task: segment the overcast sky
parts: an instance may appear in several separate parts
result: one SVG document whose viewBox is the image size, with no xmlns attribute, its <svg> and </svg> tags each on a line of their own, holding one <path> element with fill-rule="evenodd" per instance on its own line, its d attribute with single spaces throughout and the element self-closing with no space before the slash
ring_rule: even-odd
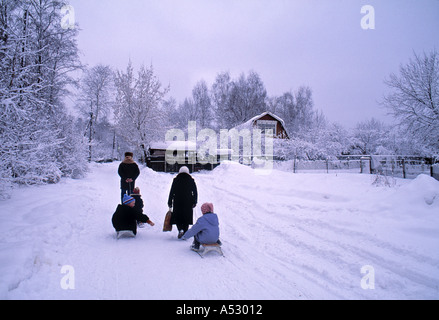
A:
<svg viewBox="0 0 439 320">
<path fill-rule="evenodd" d="M 401 63 L 407 63 L 414 52 L 421 53 L 439 49 L 439 0 L 224 0 L 69 0 L 74 9 L 76 21 L 81 29 L 78 40 L 83 62 L 91 66 L 102 63 L 124 71 L 130 58 L 136 70 L 141 64 L 152 64 L 163 85 L 171 84 L 171 95 L 179 102 L 190 96 L 193 86 L 203 78 L 210 86 L 219 72 L 229 71 L 234 78 L 253 69 L 259 74 L 270 96 L 279 95 L 304 85 L 311 87 L 314 95 L 315 108 L 321 110 L 330 121 L 353 127 L 357 122 L 376 117 L 390 123 L 379 103 L 387 89 L 382 81 L 392 73 L 398 72 Z M 366 15 L 360 12 L 364 5 L 371 5 L 375 12 L 375 29 L 363 30 L 361 22 Z"/>
</svg>

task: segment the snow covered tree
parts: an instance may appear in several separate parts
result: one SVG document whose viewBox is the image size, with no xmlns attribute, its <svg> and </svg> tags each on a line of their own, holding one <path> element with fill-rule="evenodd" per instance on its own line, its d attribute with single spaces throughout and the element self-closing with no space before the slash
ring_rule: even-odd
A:
<svg viewBox="0 0 439 320">
<path fill-rule="evenodd" d="M 183 129 L 181 130 L 187 129 L 188 121 L 184 116 L 184 112 L 180 108 L 182 107 L 177 104 L 177 101 L 172 97 L 167 98 L 169 99 L 164 100 L 161 107 L 164 119 L 163 128 L 167 130 L 172 129 Z"/>
<path fill-rule="evenodd" d="M 84 177 L 87 170 L 87 144 L 84 137 L 81 133 L 82 131 L 78 125 L 78 120 L 67 114 L 59 123 L 59 128 L 61 133 L 59 138 L 63 140 L 61 144 L 55 149 L 57 154 L 57 160 L 59 164 L 59 168 L 63 175 L 74 179 L 78 179 Z"/>
<path fill-rule="evenodd" d="M 270 110 L 278 115 L 284 120 L 286 128 L 290 135 L 290 139 L 280 143 L 276 143 L 276 153 L 285 159 L 318 160 L 322 160 L 333 159 L 345 152 L 349 147 L 348 133 L 341 125 L 335 124 L 329 124 L 326 118 L 322 112 L 314 109 L 314 104 L 311 87 L 302 86 L 298 90 L 285 92 L 282 96 L 269 98 L 270 106 Z"/>
<path fill-rule="evenodd" d="M 267 93 L 264 85 L 258 74 L 252 70 L 246 78 L 244 74 L 240 75 L 239 79 L 235 81 L 231 91 L 230 102 L 229 108 L 227 111 L 232 127 L 239 125 L 247 121 L 253 117 L 266 111 L 266 101 Z"/>
<path fill-rule="evenodd" d="M 384 99 L 383 103 L 398 122 L 399 126 L 408 134 L 416 136 L 418 141 L 430 148 L 432 153 L 439 154 L 439 144 L 439 53 L 435 50 L 429 54 L 419 55 L 415 54 L 413 59 L 410 59 L 409 63 L 400 67 L 399 75 L 391 74 L 389 78 L 385 82 L 392 91 Z"/>
<path fill-rule="evenodd" d="M 192 91 L 192 96 L 186 99 L 181 103 L 179 104 L 178 108 L 172 111 L 173 127 L 178 129 L 187 130 L 189 121 L 195 121 L 197 124 L 197 130 L 200 130 L 204 128 L 211 128 L 213 124 L 213 109 L 209 90 L 205 81 L 201 79 L 195 86 Z"/>
<path fill-rule="evenodd" d="M 200 128 L 210 128 L 212 123 L 213 115 L 212 106 L 210 97 L 209 90 L 205 81 L 201 79 L 195 86 L 192 92 L 192 97 L 194 105 L 195 113 L 195 119 L 191 119 L 196 121 Z"/>
<path fill-rule="evenodd" d="M 288 132 L 297 133 L 308 131 L 311 127 L 315 119 L 314 102 L 313 103 L 312 91 L 309 87 L 301 86 L 294 94 L 292 91 L 286 92 L 281 96 L 277 98 L 274 98 L 272 104 L 276 114 L 280 116 L 285 122 Z"/>
<path fill-rule="evenodd" d="M 265 87 L 257 72 L 251 71 L 247 77 L 243 72 L 237 80 L 232 81 L 229 72 L 222 73 L 218 75 L 212 87 L 212 98 L 215 111 L 217 124 L 222 129 L 230 129 L 247 121 L 253 117 L 266 111 L 267 106 L 266 102 L 267 94 Z"/>
<path fill-rule="evenodd" d="M 5 177 L 13 182 L 26 183 L 57 182 L 61 176 L 70 174 L 70 170 L 64 171 L 65 165 L 62 161 L 70 161 L 64 156 L 68 150 L 75 152 L 82 146 L 77 144 L 75 149 L 65 149 L 76 135 L 73 131 L 64 131 L 67 118 L 63 102 L 67 86 L 74 83 L 73 79 L 69 76 L 70 72 L 81 67 L 75 38 L 77 34 L 77 29 L 63 29 L 60 24 L 61 20 L 60 11 L 65 2 L 52 0 L 33 0 L 25 1 L 3 0 L 0 3 L 0 157 L 3 161 L 0 177 Z M 77 163 L 79 169 L 82 163 Z"/>
<path fill-rule="evenodd" d="M 338 123 L 332 123 L 327 126 L 326 131 L 324 142 L 325 147 L 327 151 L 328 157 L 333 159 L 343 154 L 347 154 L 351 145 L 352 145 L 352 140 L 350 136 L 348 131 L 342 125 Z"/>
<path fill-rule="evenodd" d="M 377 154 L 378 149 L 385 149 L 387 135 L 389 130 L 386 125 L 382 122 L 374 118 L 358 123 L 354 130 L 354 143 L 360 154 L 366 155 Z"/>
<path fill-rule="evenodd" d="M 80 86 L 81 90 L 79 102 L 79 108 L 83 116 L 88 119 L 88 123 L 85 134 L 88 136 L 89 152 L 88 158 L 90 162 L 93 157 L 92 153 L 95 134 L 96 134 L 96 127 L 101 119 L 105 121 L 112 105 L 111 92 L 113 85 L 113 73 L 110 66 L 98 65 L 88 70 L 87 70 L 81 82 Z"/>
<path fill-rule="evenodd" d="M 229 72 L 223 72 L 218 74 L 214 83 L 211 89 L 212 104 L 214 109 L 215 118 L 217 129 L 227 129 L 232 127 L 229 123 L 229 117 L 227 117 L 227 113 L 229 109 L 231 91 L 233 85 L 230 74 Z"/>
<path fill-rule="evenodd" d="M 185 99 L 182 104 L 181 102 L 178 107 L 178 111 L 175 118 L 174 119 L 175 128 L 178 128 L 183 130 L 183 131 L 187 130 L 189 121 L 197 121 L 199 113 L 196 107 L 195 103 L 192 98 L 185 98 Z"/>
<path fill-rule="evenodd" d="M 148 68 L 142 66 L 139 71 L 136 78 L 131 62 L 129 62 L 126 72 L 117 71 L 115 78 L 116 94 L 115 111 L 116 127 L 118 132 L 131 146 L 141 152 L 141 160 L 145 161 L 147 154 L 148 145 L 155 139 L 163 139 L 165 126 L 162 126 L 165 122 L 164 116 L 161 110 L 161 105 L 164 100 L 165 95 L 169 92 L 169 87 L 164 88 L 155 74 L 152 65 Z"/>
</svg>

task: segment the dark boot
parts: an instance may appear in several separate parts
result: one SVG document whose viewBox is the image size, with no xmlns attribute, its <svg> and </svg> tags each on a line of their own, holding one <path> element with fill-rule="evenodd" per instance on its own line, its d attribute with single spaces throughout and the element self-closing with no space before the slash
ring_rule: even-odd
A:
<svg viewBox="0 0 439 320">
<path fill-rule="evenodd" d="M 193 244 L 191 246 L 191 250 L 198 252 L 200 249 L 200 242 L 199 242 L 195 239 L 194 238 Z"/>
</svg>

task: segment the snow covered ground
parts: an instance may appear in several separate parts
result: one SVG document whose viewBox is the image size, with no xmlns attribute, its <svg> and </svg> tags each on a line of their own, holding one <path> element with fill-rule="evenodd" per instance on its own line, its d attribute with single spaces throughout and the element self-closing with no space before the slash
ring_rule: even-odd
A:
<svg viewBox="0 0 439 320">
<path fill-rule="evenodd" d="M 145 211 L 157 225 L 140 230 L 136 239 L 117 240 L 110 219 L 120 199 L 117 163 L 101 165 L 91 164 L 89 176 L 82 180 L 63 180 L 60 184 L 17 189 L 10 200 L 0 201 L 0 299 L 281 299 L 439 299 L 439 182 L 425 175 L 413 180 L 395 180 L 392 187 L 373 183 L 375 176 L 345 173 L 337 174 L 296 174 L 275 170 L 269 175 L 260 175 L 250 168 L 230 163 L 222 165 L 212 172 L 194 174 L 199 190 L 199 202 L 195 217 L 201 216 L 199 207 L 204 202 L 213 202 L 220 219 L 223 247 L 226 258 L 210 255 L 203 259 L 189 250 L 191 242 L 176 240 L 176 231 L 164 234 L 161 229 L 167 206 L 167 198 L 173 175 L 143 169 L 138 181 L 145 203 Z M 73 276 L 74 289 L 64 290 L 62 284 L 66 276 Z M 374 285 L 374 289 L 364 290 L 361 284 Z M 61 273 L 64 266 L 72 266 L 67 273 Z M 364 266 L 369 266 L 365 273 L 360 272 Z"/>
</svg>

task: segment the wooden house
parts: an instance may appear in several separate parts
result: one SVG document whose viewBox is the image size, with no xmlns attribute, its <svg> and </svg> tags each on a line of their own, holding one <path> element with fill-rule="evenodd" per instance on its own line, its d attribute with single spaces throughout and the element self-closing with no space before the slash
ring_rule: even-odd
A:
<svg viewBox="0 0 439 320">
<path fill-rule="evenodd" d="M 256 128 L 261 130 L 263 135 L 267 130 L 271 129 L 273 133 L 275 138 L 282 139 L 289 139 L 289 136 L 285 126 L 284 120 L 274 114 L 270 112 L 266 112 L 254 117 L 246 122 L 234 128 L 238 130 L 247 129 L 252 130 Z"/>
<path fill-rule="evenodd" d="M 204 170 L 212 170 L 219 165 L 221 161 L 228 160 L 238 161 L 241 163 L 250 164 L 254 160 L 252 137 L 253 129 L 260 129 L 263 136 L 269 129 L 273 134 L 275 139 L 290 139 L 285 126 L 284 121 L 279 117 L 269 112 L 265 112 L 230 130 L 227 139 L 229 139 L 228 146 L 218 146 L 216 150 L 216 156 L 207 163 L 204 160 L 206 155 L 199 154 L 200 149 L 196 142 L 186 141 L 178 141 L 154 142 L 150 144 L 147 160 L 147 166 L 158 172 L 178 172 L 182 166 L 186 166 L 193 172 Z M 243 143 L 246 147 L 241 145 L 234 149 L 231 145 L 231 135 L 235 137 L 235 142 L 240 141 L 239 135 L 237 138 L 232 133 L 234 128 L 239 132 L 248 132 L 244 135 Z M 271 154 L 266 155 L 272 158 L 277 159 L 276 155 Z M 263 152 L 262 156 L 265 156 Z"/>
<path fill-rule="evenodd" d="M 197 152 L 197 144 L 189 141 L 168 141 L 166 142 L 151 142 L 149 150 L 149 155 L 146 162 L 148 167 L 158 172 L 167 172 L 174 173 L 179 171 L 181 167 L 185 166 L 189 168 L 190 172 L 197 172 L 203 170 L 212 170 L 220 164 L 220 160 L 226 158 L 230 160 L 232 151 L 227 149 L 217 149 L 217 157 L 215 163 L 200 163 L 200 156 Z M 172 150 L 172 155 L 173 161 L 169 161 L 166 155 L 167 150 Z"/>
</svg>

